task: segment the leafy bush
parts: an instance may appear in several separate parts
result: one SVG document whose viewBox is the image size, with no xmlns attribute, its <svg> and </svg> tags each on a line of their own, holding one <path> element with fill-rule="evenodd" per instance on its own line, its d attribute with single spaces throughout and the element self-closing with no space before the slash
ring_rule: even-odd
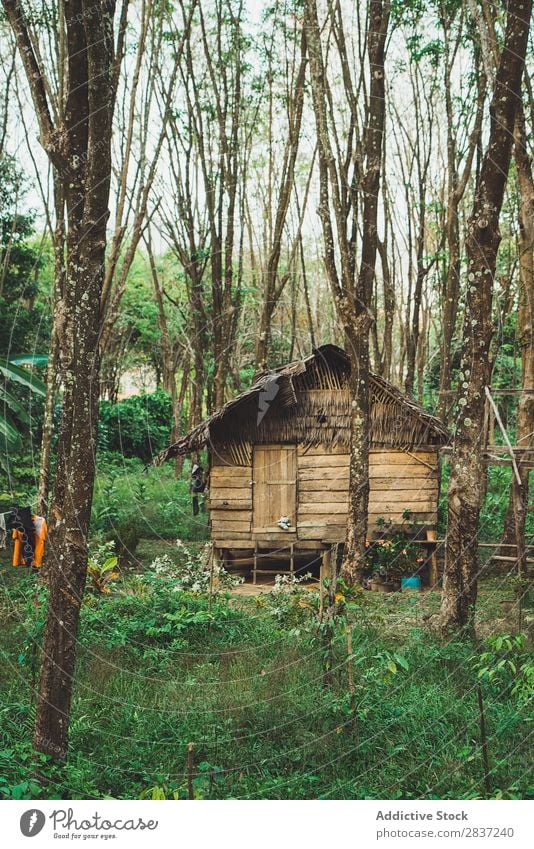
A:
<svg viewBox="0 0 534 849">
<path fill-rule="evenodd" d="M 193 516 L 186 465 L 183 478 L 176 480 L 172 463 L 159 467 L 150 467 L 144 472 L 140 459 L 108 462 L 108 457 L 101 457 L 99 464 L 99 472 L 95 488 L 91 528 L 93 534 L 115 539 L 120 546 L 125 541 L 130 551 L 134 551 L 136 547 L 131 535 L 135 534 L 144 539 L 185 539 L 189 541 L 207 540 L 207 512 Z"/>
<path fill-rule="evenodd" d="M 173 591 L 190 591 L 196 593 L 205 593 L 210 591 L 210 587 L 215 590 L 230 589 L 242 583 L 243 579 L 230 574 L 220 565 L 214 566 L 212 586 L 212 575 L 209 560 L 209 545 L 202 552 L 196 552 L 187 547 L 179 538 L 175 543 L 179 552 L 179 562 L 174 561 L 167 553 L 156 558 L 149 568 L 158 576 L 164 576 L 174 582 Z"/>
<path fill-rule="evenodd" d="M 118 569 L 118 558 L 114 551 L 115 547 L 114 543 L 108 543 L 97 547 L 91 554 L 88 559 L 88 574 L 89 584 L 88 588 L 94 590 L 98 593 L 109 593 L 110 589 L 109 584 L 121 575 Z"/>
<path fill-rule="evenodd" d="M 311 574 L 308 573 L 300 576 L 282 575 L 276 575 L 274 586 L 272 590 L 257 597 L 256 602 L 257 607 L 267 610 L 278 622 L 286 626 L 296 627 L 310 624 L 318 612 L 319 608 L 319 594 L 314 587 L 302 585 L 311 578 Z"/>
<path fill-rule="evenodd" d="M 516 695 L 520 703 L 526 705 L 532 698 L 534 694 L 534 664 L 531 653 L 527 651 L 525 637 L 521 634 L 516 635 L 495 635 L 488 638 L 485 644 L 485 651 L 474 657 L 475 666 L 480 680 L 485 681 L 501 690 L 511 689 L 512 695 Z"/>
<path fill-rule="evenodd" d="M 105 451 L 118 452 L 126 458 L 137 457 L 146 462 L 170 443 L 172 420 L 172 403 L 169 395 L 158 388 L 155 392 L 130 397 L 113 404 L 107 401 L 101 401 L 99 411 L 99 448 Z"/>
<path fill-rule="evenodd" d="M 404 534 L 400 533 L 394 533 L 386 538 L 371 541 L 367 543 L 367 560 L 371 572 L 385 578 L 392 577 L 398 577 L 415 574 L 424 562 L 420 547 Z"/>
</svg>

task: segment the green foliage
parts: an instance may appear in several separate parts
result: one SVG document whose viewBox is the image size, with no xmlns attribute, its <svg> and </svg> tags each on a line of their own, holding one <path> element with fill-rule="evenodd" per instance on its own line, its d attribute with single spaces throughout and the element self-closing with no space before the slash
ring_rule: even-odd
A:
<svg viewBox="0 0 534 849">
<path fill-rule="evenodd" d="M 136 539 L 153 539 L 202 541 L 207 539 L 207 513 L 201 513 L 195 517 L 192 512 L 191 495 L 189 491 L 188 466 L 184 467 L 184 478 L 175 479 L 173 466 L 169 463 L 159 467 L 150 467 L 145 471 L 141 462 L 133 459 L 127 460 L 118 455 L 102 454 L 98 459 L 98 473 L 95 490 L 91 528 L 93 535 L 115 539 L 118 545 L 117 552 L 127 541 L 129 550 Z"/>
<path fill-rule="evenodd" d="M 10 458 L 21 453 L 22 447 L 22 436 L 31 432 L 32 419 L 28 409 L 34 397 L 42 398 L 45 394 L 46 389 L 42 382 L 35 374 L 1 356 L 0 361 L 0 465 L 7 469 Z M 28 399 L 28 393 L 20 391 L 19 387 L 31 390 L 30 403 Z"/>
<path fill-rule="evenodd" d="M 276 575 L 273 590 L 256 597 L 256 608 L 268 611 L 270 615 L 282 625 L 289 628 L 298 629 L 312 625 L 319 609 L 319 595 L 311 585 L 304 583 L 310 579 L 310 574 L 304 574 L 300 576 L 282 575 Z M 294 633 L 300 633 L 296 629 Z"/>
<path fill-rule="evenodd" d="M 370 598 L 371 614 L 349 600 L 345 614 L 352 626 L 356 691 L 354 716 L 347 691 L 347 654 L 344 624 L 334 625 L 331 686 L 323 687 L 323 654 L 319 635 L 306 628 L 290 629 L 286 621 L 252 600 L 216 596 L 211 607 L 205 594 L 180 591 L 173 575 L 148 570 L 133 576 L 123 575 L 112 594 L 87 594 L 82 608 L 77 676 L 72 709 L 71 753 L 66 764 L 58 767 L 39 754 L 34 761 L 30 746 L 34 699 L 30 671 L 31 652 L 21 652 L 21 646 L 39 636 L 43 615 L 43 590 L 35 597 L 33 577 L 14 570 L 6 575 L 0 595 L 0 614 L 6 625 L 0 633 L 0 795 L 6 798 L 185 798 L 187 794 L 187 744 L 194 742 L 194 797 L 214 799 L 236 798 L 476 798 L 484 794 L 479 748 L 475 664 L 488 666 L 485 655 L 490 651 L 495 666 L 507 655 L 519 671 L 525 646 L 487 641 L 473 657 L 473 645 L 464 641 L 443 642 L 426 629 L 413 627 L 412 607 L 400 596 Z M 517 676 L 508 667 L 484 686 L 493 783 L 501 798 L 520 798 L 529 795 L 528 727 L 523 694 L 509 685 Z M 488 603 L 499 589 L 496 582 L 481 586 L 482 615 L 488 622 Z M 418 604 L 430 604 L 438 594 L 421 594 Z M 301 589 L 311 598 L 319 594 Z M 314 610 L 306 614 L 316 622 Z"/>
<path fill-rule="evenodd" d="M 385 578 L 391 577 L 398 578 L 415 574 L 425 560 L 421 555 L 421 548 L 406 534 L 397 532 L 389 534 L 382 539 L 368 541 L 367 552 L 367 558 L 371 571 Z M 386 532 L 391 523 L 379 520 L 377 524 L 382 531 Z"/>
<path fill-rule="evenodd" d="M 118 558 L 114 551 L 116 545 L 112 542 L 96 547 L 90 554 L 88 561 L 88 588 L 100 594 L 110 592 L 110 583 L 118 578 L 120 574 L 118 567 Z"/>
<path fill-rule="evenodd" d="M 44 267 L 49 255 L 49 244 L 44 242 L 40 246 L 32 243 L 35 215 L 31 212 L 21 213 L 20 206 L 28 187 L 26 178 L 18 167 L 14 157 L 1 155 L 0 162 L 0 295 L 3 304 L 0 313 L 0 355 L 10 357 L 25 350 L 45 347 L 49 336 L 50 319 L 43 304 L 39 299 Z"/>
<path fill-rule="evenodd" d="M 510 690 L 511 694 L 517 697 L 520 704 L 527 705 L 534 695 L 534 664 L 531 652 L 527 651 L 526 640 L 523 634 L 515 635 L 495 635 L 488 638 L 485 644 L 486 650 L 473 658 L 478 678 L 491 684 L 500 691 Z"/>
<path fill-rule="evenodd" d="M 167 554 L 160 555 L 152 563 L 149 568 L 156 576 L 172 580 L 173 590 L 182 590 L 197 593 L 204 593 L 209 592 L 211 587 L 212 591 L 231 589 L 243 582 L 241 578 L 231 575 L 220 565 L 213 565 L 213 574 L 210 562 L 210 545 L 206 546 L 202 552 L 195 551 L 179 539 L 176 541 L 177 555 L 174 560 Z"/>
<path fill-rule="evenodd" d="M 126 458 L 138 457 L 147 463 L 161 450 L 169 444 L 172 424 L 172 404 L 169 395 L 161 390 L 157 390 L 153 393 L 129 397 L 115 404 L 104 400 L 100 404 L 99 431 L 99 448 L 104 451 L 119 452 Z"/>
</svg>

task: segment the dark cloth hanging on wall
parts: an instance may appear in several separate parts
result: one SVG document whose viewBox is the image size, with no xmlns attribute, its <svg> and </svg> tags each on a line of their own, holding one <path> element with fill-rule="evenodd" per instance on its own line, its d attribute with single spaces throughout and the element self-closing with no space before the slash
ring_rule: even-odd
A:
<svg viewBox="0 0 534 849">
<path fill-rule="evenodd" d="M 195 464 L 192 469 L 191 474 L 192 507 L 194 516 L 198 515 L 200 511 L 200 505 L 199 494 L 203 493 L 205 489 L 206 483 L 202 466 Z"/>
<path fill-rule="evenodd" d="M 14 530 L 19 531 L 22 535 L 21 540 L 23 560 L 25 565 L 31 567 L 34 561 L 35 543 L 35 529 L 31 509 L 28 507 L 14 507 L 11 516 L 10 527 Z"/>
</svg>

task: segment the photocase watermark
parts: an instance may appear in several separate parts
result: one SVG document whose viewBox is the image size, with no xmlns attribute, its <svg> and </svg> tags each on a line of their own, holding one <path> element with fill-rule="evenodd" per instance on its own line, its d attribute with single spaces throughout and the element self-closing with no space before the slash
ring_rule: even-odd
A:
<svg viewBox="0 0 534 849">
<path fill-rule="evenodd" d="M 267 379 L 264 386 L 259 393 L 258 400 L 257 426 L 259 426 L 269 409 L 272 402 L 279 392 L 278 375 L 274 375 Z"/>
<path fill-rule="evenodd" d="M 85 839 L 88 835 L 105 839 L 116 837 L 122 832 L 145 831 L 155 831 L 159 824 L 158 820 L 148 819 L 146 820 L 139 816 L 112 819 L 104 816 L 97 811 L 89 816 L 76 816 L 73 808 L 53 810 L 47 817 L 41 810 L 33 808 L 24 812 L 20 819 L 20 830 L 25 837 L 33 837 L 39 834 L 49 819 L 55 837 L 74 839 Z"/>
<path fill-rule="evenodd" d="M 46 819 L 45 815 L 40 809 L 30 809 L 22 814 L 20 821 L 20 829 L 23 835 L 27 837 L 33 837 L 39 834 L 45 825 Z"/>
</svg>

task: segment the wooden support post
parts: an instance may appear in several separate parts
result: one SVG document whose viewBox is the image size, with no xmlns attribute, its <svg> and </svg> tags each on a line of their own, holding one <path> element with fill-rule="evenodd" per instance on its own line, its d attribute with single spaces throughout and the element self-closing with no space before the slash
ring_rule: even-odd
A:
<svg viewBox="0 0 534 849">
<path fill-rule="evenodd" d="M 331 577 L 331 550 L 332 549 L 328 548 L 323 551 L 321 561 L 320 578 L 322 583 L 326 579 Z"/>
<path fill-rule="evenodd" d="M 352 654 L 353 653 L 352 642 L 352 631 L 351 627 L 348 623 L 346 626 L 347 648 L 347 664 L 348 680 L 349 702 L 353 725 L 355 724 L 356 718 L 356 702 L 354 678 L 354 670 Z"/>
<path fill-rule="evenodd" d="M 257 567 L 258 549 L 258 545 L 257 540 L 254 544 L 254 551 L 253 574 L 253 584 L 256 585 L 257 581 Z"/>
<path fill-rule="evenodd" d="M 436 546 L 432 546 L 430 549 L 430 587 L 432 588 L 436 586 L 438 582 L 438 574 L 437 561 Z M 437 531 L 434 529 L 426 529 L 426 539 L 430 541 L 437 541 Z"/>
<path fill-rule="evenodd" d="M 194 800 L 193 775 L 194 763 L 193 752 L 194 746 L 191 741 L 188 745 L 187 765 L 188 775 L 188 800 Z"/>
<path fill-rule="evenodd" d="M 292 542 L 290 545 L 290 573 L 293 578 L 294 575 L 294 545 Z"/>
</svg>

